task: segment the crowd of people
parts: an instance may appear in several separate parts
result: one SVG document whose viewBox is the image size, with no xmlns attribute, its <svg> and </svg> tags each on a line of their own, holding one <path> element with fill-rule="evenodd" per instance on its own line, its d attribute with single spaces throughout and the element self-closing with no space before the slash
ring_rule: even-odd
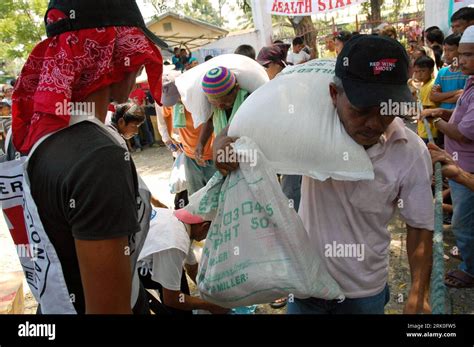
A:
<svg viewBox="0 0 474 347">
<path fill-rule="evenodd" d="M 204 241 L 212 223 L 184 210 L 190 196 L 203 188 L 218 171 L 225 176 L 238 168 L 239 163 L 218 157 L 219 151 L 232 152 L 235 139 L 226 136 L 233 117 L 251 93 L 240 85 L 236 74 L 225 65 L 210 69 L 199 83 L 213 111 L 208 121 L 195 128 L 192 115 L 183 104 L 175 80 L 200 63 L 186 47 L 175 47 L 172 61 L 163 63 L 158 47 L 160 40 L 141 30 L 134 20 L 127 28 L 122 25 L 57 32 L 33 51 L 15 86 L 13 94 L 13 126 L 3 124 L 3 117 L 11 119 L 12 89 L 7 87 L 1 104 L 2 124 L 0 128 L 6 160 L 14 160 L 7 147 L 28 157 L 26 199 L 36 222 L 35 230 L 48 245 L 54 276 L 40 299 L 39 313 L 130 313 L 191 314 L 194 309 L 219 314 L 229 313 L 227 309 L 190 295 L 186 274 L 196 283 L 199 259 L 194 256 L 193 241 Z M 325 266 L 341 288 L 346 298 L 343 302 L 314 298 L 289 300 L 283 298 L 272 303 L 274 307 L 288 306 L 288 314 L 382 314 L 390 296 L 387 282 L 390 239 L 388 224 L 398 211 L 407 228 L 407 248 L 412 283 L 404 309 L 404 313 L 430 313 L 429 291 L 434 223 L 432 176 L 434 162 L 442 162 L 445 181 L 445 221 L 451 223 L 458 251 L 451 254 L 462 259 L 461 267 L 446 274 L 445 285 L 456 288 L 474 288 L 474 115 L 472 109 L 474 62 L 474 8 L 463 8 L 452 16 L 452 34 L 446 34 L 436 27 L 427 28 L 422 32 L 423 44 L 414 36 L 407 49 L 399 43 L 396 27 L 387 26 L 371 36 L 341 31 L 326 38 L 328 52 L 324 58 L 337 58 L 334 81 L 327 88 L 333 105 L 348 135 L 367 151 L 375 170 L 375 181 L 347 182 L 328 180 L 324 182 L 296 175 L 282 175 L 279 179 L 283 191 L 301 218 L 317 253 L 324 254 L 323 246 L 334 241 L 366 245 L 365 261 L 343 258 L 323 258 Z M 187 188 L 176 194 L 174 206 L 169 209 L 145 189 L 129 153 L 160 142 L 153 131 L 157 127 L 163 142 L 176 159 L 182 155 Z M 289 44 L 278 41 L 258 51 L 248 45 L 236 46 L 235 54 L 245 55 L 265 68 L 270 81 L 274 79 L 288 66 L 303 64 L 314 58 L 301 37 L 297 37 Z M 70 50 L 69 65 L 53 59 L 60 47 L 70 41 L 86 46 L 92 41 L 106 49 L 101 57 L 107 64 L 97 64 Z M 381 101 L 419 102 L 424 110 L 399 117 L 381 114 Z M 73 102 L 91 102 L 96 114 L 55 114 L 53 104 L 63 98 Z M 52 7 L 47 12 L 47 27 L 64 19 L 64 10 Z M 138 267 L 138 257 L 153 236 L 154 253 L 146 253 L 147 267 Z M 47 60 L 61 72 L 59 76 L 47 69 L 38 70 L 37 59 Z M 139 85 L 135 82 L 143 67 L 147 69 L 148 83 Z M 132 12 L 141 17 L 137 8 L 123 9 L 126 18 Z M 391 62 L 379 69 L 373 62 Z M 11 126 L 11 143 L 4 140 Z M 423 121 L 429 119 L 430 128 L 426 129 Z M 157 301 L 151 290 L 160 292 Z M 411 29 L 402 33 L 410 37 Z"/>
</svg>

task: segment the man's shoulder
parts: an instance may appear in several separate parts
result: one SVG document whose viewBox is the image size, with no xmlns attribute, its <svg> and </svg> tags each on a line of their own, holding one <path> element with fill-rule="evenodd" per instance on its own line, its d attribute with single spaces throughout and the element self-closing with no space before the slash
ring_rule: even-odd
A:
<svg viewBox="0 0 474 347">
<path fill-rule="evenodd" d="M 408 161 L 416 163 L 418 160 L 421 165 L 422 163 L 419 159 L 424 156 L 429 156 L 429 152 L 426 145 L 420 137 L 413 131 L 407 127 L 403 125 L 403 130 L 401 129 L 398 131 L 404 131 L 405 139 L 404 141 L 396 141 L 393 146 L 393 150 L 404 157 Z"/>
<path fill-rule="evenodd" d="M 444 76 L 446 74 L 451 72 L 450 68 L 452 67 L 450 66 L 445 67 L 441 68 L 438 72 L 438 76 Z"/>
<path fill-rule="evenodd" d="M 424 91 L 429 89 L 430 91 L 433 87 L 435 82 L 435 80 L 433 77 L 431 80 L 423 85 L 421 89 Z"/>
<path fill-rule="evenodd" d="M 47 161 L 53 161 L 57 162 L 61 160 L 65 163 L 72 161 L 79 161 L 94 157 L 105 159 L 109 158 L 110 153 L 114 153 L 119 151 L 123 152 L 123 148 L 104 133 L 104 130 L 99 129 L 99 126 L 90 122 L 84 122 L 74 125 L 68 128 L 64 129 L 48 138 L 37 149 L 34 157 Z"/>
<path fill-rule="evenodd" d="M 107 135 L 107 129 L 100 129 L 99 125 L 86 121 L 88 122 L 82 122 L 71 126 L 51 136 L 47 141 L 52 142 L 59 142 L 67 140 L 72 144 L 68 147 L 72 149 L 75 144 L 81 144 L 82 147 L 94 149 L 101 145 L 115 147 L 113 146 L 121 147 Z"/>
<path fill-rule="evenodd" d="M 441 77 L 445 78 L 449 78 L 449 80 L 458 79 L 464 80 L 468 77 L 464 74 L 463 74 L 461 70 L 452 70 L 452 66 L 450 65 L 439 70 L 438 75 Z"/>
<path fill-rule="evenodd" d="M 172 251 L 185 257 L 191 244 L 191 240 L 184 224 L 180 222 L 171 210 L 159 208 L 154 208 L 151 214 L 150 229 L 140 258 L 143 258 L 151 254 L 168 251 Z"/>
</svg>

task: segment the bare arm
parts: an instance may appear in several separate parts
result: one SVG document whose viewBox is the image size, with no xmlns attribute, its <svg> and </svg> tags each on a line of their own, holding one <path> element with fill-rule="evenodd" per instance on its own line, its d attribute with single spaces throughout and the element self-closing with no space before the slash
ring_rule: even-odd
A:
<svg viewBox="0 0 474 347">
<path fill-rule="evenodd" d="M 197 284 L 196 280 L 198 271 L 198 264 L 191 265 L 187 264 L 185 264 L 185 268 L 186 272 L 191 279 L 195 284 Z"/>
<path fill-rule="evenodd" d="M 437 146 L 433 144 L 428 144 L 428 146 L 433 163 L 439 162 L 443 165 L 442 170 L 443 176 L 453 180 L 460 184 L 465 186 L 474 191 L 474 175 L 470 174 L 459 167 L 458 165 L 448 153 Z"/>
<path fill-rule="evenodd" d="M 465 186 L 471 190 L 474 191 L 474 175 L 467 172 L 463 170 L 460 171 L 459 175 L 452 177 L 453 180 L 458 183 Z"/>
<path fill-rule="evenodd" d="M 76 240 L 75 242 L 77 255 L 84 292 L 86 308 L 86 314 L 132 314 L 131 303 L 131 286 L 132 282 L 130 258 L 126 253 L 126 249 L 129 245 L 127 236 L 115 239 L 96 241 L 86 241 Z"/>
<path fill-rule="evenodd" d="M 431 117 L 436 118 L 434 117 L 439 117 L 446 121 L 449 121 L 452 115 L 454 110 L 451 110 L 439 108 L 435 108 L 433 109 L 426 109 L 421 112 L 421 120 L 426 117 Z"/>
<path fill-rule="evenodd" d="M 457 125 L 455 124 L 450 124 L 444 120 L 441 120 L 435 124 L 436 128 L 442 132 L 451 139 L 461 143 L 472 143 L 472 141 L 464 136 L 458 129 Z"/>
<path fill-rule="evenodd" d="M 184 46 L 186 49 L 188 53 L 188 58 L 191 58 L 192 57 L 192 53 L 186 44 L 184 44 Z"/>
<path fill-rule="evenodd" d="M 463 91 L 462 89 L 449 92 L 439 92 L 435 90 L 434 87 L 430 95 L 430 99 L 434 102 L 439 103 L 443 102 L 450 103 L 456 103 L 460 96 L 462 95 Z"/>
<path fill-rule="evenodd" d="M 203 126 L 201 130 L 198 143 L 203 147 L 206 145 L 214 130 L 212 116 Z"/>
<path fill-rule="evenodd" d="M 169 130 L 166 122 L 164 118 L 163 109 L 163 108 L 156 103 L 155 102 L 155 107 L 157 116 L 158 130 L 161 136 L 164 143 L 167 143 L 171 141 L 171 137 L 169 135 Z"/>
<path fill-rule="evenodd" d="M 198 165 L 202 166 L 206 166 L 206 163 L 203 158 L 203 152 L 206 145 L 212 135 L 214 129 L 213 125 L 213 121 L 212 116 L 203 126 L 200 133 L 198 142 L 195 149 L 194 150 L 194 158 L 198 164 Z"/>
<path fill-rule="evenodd" d="M 239 162 L 231 162 L 221 161 L 224 156 L 218 155 L 223 152 L 231 154 L 233 150 L 231 144 L 235 142 L 237 138 L 228 137 L 228 130 L 230 125 L 228 125 L 216 138 L 214 142 L 213 149 L 213 159 L 216 167 L 223 175 L 227 175 L 228 173 L 236 170 L 239 166 Z"/>
<path fill-rule="evenodd" d="M 433 232 L 423 229 L 415 228 L 407 225 L 407 251 L 410 268 L 411 278 L 411 287 L 408 299 L 404 309 L 404 313 L 429 313 L 430 309 L 428 301 L 431 270 L 432 264 L 432 244 Z"/>
<path fill-rule="evenodd" d="M 181 310 L 189 311 L 197 309 L 205 310 L 215 314 L 224 314 L 230 310 L 219 306 L 205 301 L 197 297 L 193 297 L 185 294 L 180 291 L 174 291 L 163 288 L 163 303 L 170 307 Z"/>
</svg>

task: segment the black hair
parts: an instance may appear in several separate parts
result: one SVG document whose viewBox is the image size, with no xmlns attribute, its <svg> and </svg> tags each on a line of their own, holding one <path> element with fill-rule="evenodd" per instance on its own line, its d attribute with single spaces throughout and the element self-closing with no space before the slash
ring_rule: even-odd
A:
<svg viewBox="0 0 474 347">
<path fill-rule="evenodd" d="M 274 44 L 281 44 L 285 43 L 281 40 L 277 40 L 272 43 Z"/>
<path fill-rule="evenodd" d="M 451 22 L 462 20 L 469 22 L 474 20 L 474 8 L 469 7 L 466 7 L 462 8 L 453 14 L 451 18 Z"/>
<path fill-rule="evenodd" d="M 437 45 L 432 47 L 433 52 L 435 57 L 436 65 L 439 68 L 437 69 L 441 69 L 442 68 L 444 63 L 442 60 L 443 50 L 440 46 Z"/>
<path fill-rule="evenodd" d="M 460 41 L 462 37 L 462 34 L 452 34 L 448 36 L 447 36 L 444 41 L 443 44 L 446 45 L 455 46 L 459 46 Z"/>
<path fill-rule="evenodd" d="M 425 68 L 434 69 L 435 63 L 435 61 L 431 58 L 427 56 L 422 56 L 415 61 L 414 66 L 420 67 L 421 68 Z"/>
<path fill-rule="evenodd" d="M 120 119 L 124 120 L 126 125 L 127 125 L 132 122 L 141 123 L 145 121 L 146 117 L 143 115 L 138 114 L 130 111 L 132 111 L 132 105 L 130 104 L 125 104 L 117 106 L 116 110 L 112 118 L 112 123 L 116 124 L 117 125 Z"/>
<path fill-rule="evenodd" d="M 437 26 L 432 26 L 430 27 L 425 29 L 425 33 L 427 33 L 433 30 L 439 30 L 441 29 Z"/>
<path fill-rule="evenodd" d="M 213 58 L 215 58 L 211 55 L 207 55 L 204 60 L 206 62 Z"/>
<path fill-rule="evenodd" d="M 428 32 L 427 33 L 426 38 L 429 42 L 436 43 L 442 45 L 444 40 L 444 35 L 442 31 L 438 29 L 434 29 Z"/>
<path fill-rule="evenodd" d="M 338 40 L 344 43 L 345 43 L 351 39 L 353 35 L 350 32 L 346 31 L 339 31 L 334 38 L 334 40 Z"/>
<path fill-rule="evenodd" d="M 304 44 L 304 41 L 302 37 L 295 37 L 292 42 L 293 46 L 300 45 Z"/>
<path fill-rule="evenodd" d="M 180 52 L 184 52 L 182 51 L 186 52 L 186 49 L 185 48 L 181 48 L 180 51 Z"/>
<path fill-rule="evenodd" d="M 9 107 L 11 109 L 12 107 L 9 103 L 5 102 L 0 102 L 0 108 L 7 107 Z"/>
<path fill-rule="evenodd" d="M 256 54 L 255 49 L 251 46 L 245 44 L 238 47 L 237 48 L 234 53 L 235 54 L 243 55 L 255 60 L 256 56 Z"/>
</svg>

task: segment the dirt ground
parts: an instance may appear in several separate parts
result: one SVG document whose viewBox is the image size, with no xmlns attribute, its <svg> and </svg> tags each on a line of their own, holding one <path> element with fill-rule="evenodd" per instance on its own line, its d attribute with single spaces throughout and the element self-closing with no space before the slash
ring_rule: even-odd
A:
<svg viewBox="0 0 474 347">
<path fill-rule="evenodd" d="M 385 309 L 386 314 L 401 314 L 404 306 L 403 300 L 407 297 L 410 286 L 410 277 L 409 266 L 406 253 L 406 231 L 403 224 L 399 219 L 395 218 L 389 227 L 392 237 L 390 252 L 390 260 L 389 283 L 391 294 L 391 298 Z M 173 206 L 173 197 L 169 192 L 168 181 L 173 160 L 167 149 L 163 147 L 153 147 L 132 155 L 139 172 L 153 194 L 161 201 L 169 206 Z M 17 271 L 21 270 L 4 218 L 0 217 L 0 272 Z M 448 289 L 448 302 L 452 307 L 452 312 L 456 314 L 474 314 L 474 289 Z M 35 313 L 37 305 L 24 281 L 25 295 L 25 313 Z M 259 305 L 256 311 L 257 314 L 285 314 L 286 308 L 276 310 L 267 305 Z M 448 254 L 448 250 L 454 246 L 454 237 L 449 226 L 445 227 L 445 253 Z M 446 261 L 446 269 L 456 268 L 460 262 L 450 256 Z"/>
</svg>

